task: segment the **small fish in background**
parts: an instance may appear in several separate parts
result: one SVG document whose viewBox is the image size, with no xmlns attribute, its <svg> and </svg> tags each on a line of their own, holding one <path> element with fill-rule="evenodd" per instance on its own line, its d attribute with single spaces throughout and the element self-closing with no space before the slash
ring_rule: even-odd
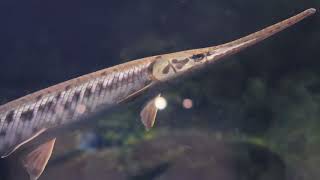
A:
<svg viewBox="0 0 320 180">
<path fill-rule="evenodd" d="M 290 18 L 252 34 L 231 42 L 217 46 L 212 47 L 189 50 L 173 53 L 148 57 L 132 61 L 85 75 L 50 87 L 25 96 L 0 106 L 0 154 L 3 159 L 22 147 L 26 149 L 27 153 L 22 157 L 22 162 L 32 180 L 38 179 L 44 170 L 53 150 L 57 137 L 64 132 L 71 131 L 66 127 L 71 127 L 75 124 L 95 118 L 97 114 L 105 112 L 105 110 L 125 103 L 135 97 L 143 94 L 148 90 L 152 89 L 157 91 L 159 86 L 164 86 L 165 82 L 176 79 L 183 75 L 189 74 L 193 71 L 198 71 L 209 66 L 222 58 L 236 53 L 269 37 L 287 28 L 309 16 L 315 13 L 316 9 L 308 9 Z M 154 124 L 158 110 L 163 108 L 165 101 L 159 94 L 147 102 L 140 114 L 142 122 L 148 131 Z M 193 107 L 189 100 L 185 102 L 186 108 Z"/>
</svg>

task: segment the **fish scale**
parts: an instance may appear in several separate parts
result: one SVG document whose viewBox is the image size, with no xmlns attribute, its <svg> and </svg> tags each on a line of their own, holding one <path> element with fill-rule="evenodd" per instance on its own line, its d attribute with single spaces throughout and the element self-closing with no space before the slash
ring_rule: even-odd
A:
<svg viewBox="0 0 320 180">
<path fill-rule="evenodd" d="M 20 103 L 15 103 L 11 108 L 0 107 L 1 127 L 0 126 L 1 131 L 6 130 L 5 135 L 0 136 L 0 151 L 2 155 L 16 145 L 27 139 L 34 133 L 42 128 L 49 128 L 70 123 L 103 109 L 118 102 L 138 90 L 144 87 L 150 80 L 147 68 L 150 63 L 146 63 L 143 65 L 136 66 L 134 62 L 132 66 L 127 66 L 105 71 L 108 73 L 98 76 L 102 72 L 93 74 L 95 78 L 76 84 L 66 83 L 64 92 L 57 88 L 57 91 L 52 90 L 49 94 L 43 94 L 39 99 L 39 93 L 36 93 L 30 97 L 26 97 L 34 100 L 31 104 L 28 100 L 25 104 L 22 97 Z M 6 116 L 11 111 L 15 112 L 12 122 L 6 122 Z M 76 108 L 80 105 L 88 111 L 85 114 L 77 113 Z M 21 120 L 21 114 L 30 112 L 33 116 L 25 116 L 26 120 Z M 77 102 L 73 101 L 76 92 L 80 92 L 80 96 Z M 135 68 L 138 70 L 136 74 L 133 73 L 129 74 L 129 71 L 134 72 Z M 132 83 L 128 83 L 130 79 L 134 79 Z M 103 85 L 105 81 L 110 82 L 104 86 Z M 89 94 L 85 98 L 85 93 Z M 44 108 L 43 110 L 39 110 L 39 108 Z M 6 109 L 6 111 L 1 111 L 2 109 Z M 51 87 L 51 89 L 55 89 L 55 87 Z M 23 136 L 22 138 L 18 136 Z"/>
</svg>

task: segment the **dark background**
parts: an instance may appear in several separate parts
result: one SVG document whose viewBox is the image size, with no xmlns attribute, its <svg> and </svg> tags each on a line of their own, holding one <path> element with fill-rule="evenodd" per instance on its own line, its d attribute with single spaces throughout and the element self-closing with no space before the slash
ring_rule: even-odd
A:
<svg viewBox="0 0 320 180">
<path fill-rule="evenodd" d="M 112 114 L 101 120 L 93 130 L 66 136 L 64 140 L 57 145 L 57 151 L 42 179 L 219 179 L 223 180 L 228 179 L 318 179 L 320 175 L 320 60 L 320 18 L 318 14 L 257 45 L 226 59 L 223 63 L 175 84 L 163 94 L 168 100 L 168 108 L 160 112 L 154 129 L 146 133 L 139 121 L 139 114 L 141 103 L 131 103 L 120 113 Z M 37 0 L 28 1 L 16 0 L 1 0 L 0 8 L 0 103 L 4 103 L 29 93 L 72 78 L 107 67 L 135 59 L 153 55 L 221 44 L 240 37 L 282 20 L 311 7 L 318 8 L 320 4 L 319 0 L 270 0 L 266 1 L 246 0 L 134 0 L 55 1 Z M 1 161 L 0 179 L 22 179 L 27 177 L 23 171 L 16 173 L 15 166 L 16 158 Z M 191 110 L 181 108 L 181 101 L 185 98 L 191 98 L 195 104 Z"/>
</svg>

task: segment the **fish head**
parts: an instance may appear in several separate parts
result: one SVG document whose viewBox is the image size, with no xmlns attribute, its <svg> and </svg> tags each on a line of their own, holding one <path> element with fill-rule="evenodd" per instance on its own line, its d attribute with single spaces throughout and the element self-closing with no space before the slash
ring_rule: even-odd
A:
<svg viewBox="0 0 320 180">
<path fill-rule="evenodd" d="M 207 57 L 206 53 L 190 54 L 192 53 L 184 53 L 171 57 L 173 56 L 159 56 L 152 66 L 152 74 L 155 79 L 161 81 L 165 81 L 176 78 L 177 77 L 181 75 L 186 74 L 192 70 L 198 68 L 196 67 L 201 67 L 206 63 L 208 62 L 206 58 Z"/>
<path fill-rule="evenodd" d="M 222 45 L 205 48 L 183 51 L 175 53 L 167 54 L 160 56 L 156 56 L 154 62 L 152 66 L 152 74 L 155 79 L 161 81 L 166 81 L 174 78 L 181 75 L 186 74 L 193 70 L 205 68 L 209 65 L 224 57 L 237 53 L 244 49 L 253 45 L 283 30 L 287 28 L 309 16 L 315 13 L 317 9 L 311 8 L 292 17 L 273 25 L 251 34 L 239 39 L 230 42 Z"/>
</svg>

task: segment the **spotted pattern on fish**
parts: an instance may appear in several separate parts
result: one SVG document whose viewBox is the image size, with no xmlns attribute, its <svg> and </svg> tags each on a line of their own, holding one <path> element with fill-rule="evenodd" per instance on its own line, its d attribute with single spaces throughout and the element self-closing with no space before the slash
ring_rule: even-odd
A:
<svg viewBox="0 0 320 180">
<path fill-rule="evenodd" d="M 13 121 L 14 111 L 13 110 L 11 111 L 5 116 L 3 117 L 5 117 L 5 121 L 9 124 Z"/>
<path fill-rule="evenodd" d="M 175 67 L 178 69 L 181 69 L 182 68 L 189 62 L 189 58 L 185 58 L 185 59 L 178 61 L 177 59 L 173 59 L 172 62 L 174 65 L 175 63 Z"/>
<path fill-rule="evenodd" d="M 20 117 L 20 120 L 23 121 L 31 121 L 32 120 L 34 115 L 34 111 L 31 109 L 29 110 L 28 110 L 22 113 Z"/>
<path fill-rule="evenodd" d="M 197 62 L 198 61 L 200 61 L 204 59 L 206 55 L 202 53 L 200 54 L 196 54 L 191 57 L 191 59 L 192 59 Z"/>
<path fill-rule="evenodd" d="M 17 107 L 12 108 L 8 111 L 0 112 L 0 148 L 2 154 L 7 150 L 5 146 L 14 146 L 32 135 L 43 127 L 54 127 L 60 125 L 67 124 L 76 121 L 82 117 L 89 115 L 94 112 L 109 106 L 115 103 L 145 86 L 145 82 L 150 82 L 149 73 L 146 69 L 150 63 L 144 63 L 141 65 L 135 66 L 125 69 L 117 69 L 98 77 L 90 79 L 76 86 L 68 85 L 61 91 L 42 95 L 38 95 L 34 98 L 34 102 L 24 103 Z M 86 110 L 84 111 L 78 110 L 79 107 Z"/>
<path fill-rule="evenodd" d="M 163 74 L 168 74 L 171 67 L 171 65 L 169 63 L 162 71 Z"/>
</svg>

